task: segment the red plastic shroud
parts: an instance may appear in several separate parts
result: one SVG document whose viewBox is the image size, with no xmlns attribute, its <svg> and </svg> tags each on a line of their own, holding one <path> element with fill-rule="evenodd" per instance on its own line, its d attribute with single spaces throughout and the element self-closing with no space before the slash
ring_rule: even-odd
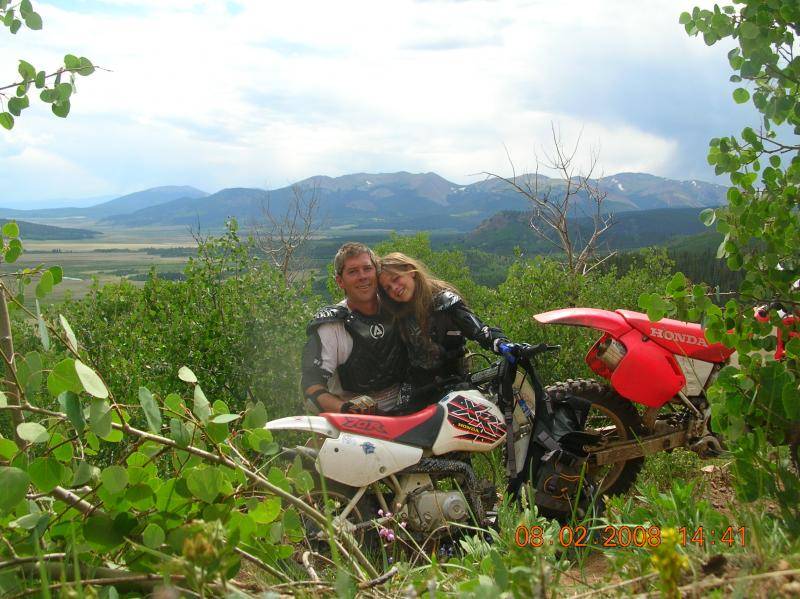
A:
<svg viewBox="0 0 800 599">
<path fill-rule="evenodd" d="M 436 414 L 437 404 L 433 404 L 418 412 L 405 416 L 384 416 L 338 413 L 322 413 L 321 416 L 325 417 L 331 424 L 339 430 L 388 440 L 394 439 L 422 424 Z"/>
<path fill-rule="evenodd" d="M 615 312 L 589 308 L 572 308 L 553 311 L 533 316 L 537 321 L 544 324 L 561 324 L 593 328 L 603 331 L 624 345 L 627 351 L 624 357 L 612 372 L 596 358 L 597 343 L 589 352 L 586 358 L 587 364 L 599 375 L 609 379 L 613 388 L 621 395 L 634 402 L 651 407 L 660 407 L 669 401 L 687 382 L 673 354 L 684 355 L 710 361 L 724 360 L 720 349 L 707 343 L 699 326 L 673 321 L 651 323 L 644 314 L 622 310 Z M 663 326 L 669 333 L 662 335 L 663 339 L 654 339 L 646 325 Z M 691 344 L 700 340 L 704 345 L 699 346 Z"/>
<path fill-rule="evenodd" d="M 719 343 L 710 343 L 706 340 L 701 325 L 669 319 L 662 319 L 656 322 L 650 321 L 646 314 L 625 310 L 618 310 L 617 313 L 623 316 L 628 323 L 655 342 L 674 354 L 698 360 L 709 362 L 723 362 L 728 359 L 734 350 Z"/>
</svg>

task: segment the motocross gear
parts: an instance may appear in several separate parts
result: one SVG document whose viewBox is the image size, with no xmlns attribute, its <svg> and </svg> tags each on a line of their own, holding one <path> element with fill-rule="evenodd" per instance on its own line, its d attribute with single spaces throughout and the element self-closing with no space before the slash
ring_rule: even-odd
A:
<svg viewBox="0 0 800 599">
<path fill-rule="evenodd" d="M 409 354 L 410 378 L 415 389 L 431 384 L 436 377 L 459 376 L 464 374 L 462 359 L 466 352 L 466 339 L 476 341 L 482 348 L 497 352 L 499 342 L 508 340 L 502 330 L 485 325 L 466 305 L 459 295 L 451 291 L 445 290 L 437 294 L 433 300 L 433 311 L 429 318 L 427 337 L 424 335 L 414 315 L 402 320 L 403 331 Z M 425 397 L 424 403 L 437 400 L 439 397 Z"/>
<path fill-rule="evenodd" d="M 323 385 L 336 395 L 369 395 L 377 400 L 379 410 L 384 411 L 391 402 L 391 397 L 397 396 L 399 385 L 407 370 L 407 358 L 398 327 L 389 316 L 382 311 L 373 316 L 367 316 L 350 310 L 344 302 L 334 306 L 328 306 L 318 311 L 307 328 L 308 341 L 304 350 L 302 364 L 302 388 L 307 389 L 314 385 Z"/>
</svg>

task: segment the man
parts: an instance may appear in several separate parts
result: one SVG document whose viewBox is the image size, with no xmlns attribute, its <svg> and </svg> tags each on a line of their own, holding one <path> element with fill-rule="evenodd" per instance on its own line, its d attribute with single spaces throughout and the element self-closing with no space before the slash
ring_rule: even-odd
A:
<svg viewBox="0 0 800 599">
<path fill-rule="evenodd" d="M 390 315 L 381 310 L 377 289 L 377 261 L 373 252 L 364 244 L 350 242 L 341 246 L 334 259 L 335 281 L 345 294 L 345 300 L 334 306 L 328 306 L 318 311 L 307 328 L 308 340 L 303 353 L 301 384 L 307 401 L 312 409 L 319 412 L 387 412 L 396 404 L 400 389 L 400 384 L 406 372 L 407 358 L 399 330 Z"/>
</svg>

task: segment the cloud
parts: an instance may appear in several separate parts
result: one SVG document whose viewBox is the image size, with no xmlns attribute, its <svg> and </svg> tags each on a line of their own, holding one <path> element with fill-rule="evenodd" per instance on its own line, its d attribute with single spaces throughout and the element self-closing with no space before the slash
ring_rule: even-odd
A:
<svg viewBox="0 0 800 599">
<path fill-rule="evenodd" d="M 663 176 L 711 178 L 704 156 L 709 138 L 750 117 L 731 103 L 724 50 L 687 37 L 677 22 L 680 9 L 671 0 L 600 2 L 588 0 L 543 1 L 395 1 L 342 0 L 336 3 L 186 0 L 87 0 L 38 4 L 46 25 L 42 32 L 21 31 L 10 50 L 0 55 L 0 73 L 15 73 L 17 55 L 38 65 L 55 65 L 68 50 L 109 69 L 81 79 L 69 119 L 46 118 L 46 108 L 28 110 L 7 137 L 19 155 L 26 150 L 75 167 L 61 173 L 61 185 L 75 194 L 122 193 L 160 184 L 191 184 L 210 191 L 238 185 L 279 186 L 317 174 L 337 175 L 359 171 L 434 171 L 458 182 L 468 182 L 470 174 L 490 170 L 508 172 L 506 149 L 523 165 L 550 140 L 550 122 L 559 124 L 566 140 L 583 131 L 583 139 L 600 147 L 604 172 L 646 170 Z M 14 179 L 11 195 L 42 199 L 51 187 L 19 179 Z M 88 183 L 77 173 L 99 173 Z"/>
</svg>

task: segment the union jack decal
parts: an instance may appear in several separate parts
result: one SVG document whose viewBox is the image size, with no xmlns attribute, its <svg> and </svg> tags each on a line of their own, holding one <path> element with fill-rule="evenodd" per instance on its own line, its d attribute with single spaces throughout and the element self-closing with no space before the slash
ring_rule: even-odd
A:
<svg viewBox="0 0 800 599">
<path fill-rule="evenodd" d="M 483 443 L 491 444 L 502 438 L 506 432 L 505 424 L 492 413 L 488 406 L 477 403 L 461 395 L 457 395 L 447 402 L 448 411 L 447 416 L 448 422 L 454 427 L 464 432 L 455 438 L 462 439 Z"/>
</svg>

